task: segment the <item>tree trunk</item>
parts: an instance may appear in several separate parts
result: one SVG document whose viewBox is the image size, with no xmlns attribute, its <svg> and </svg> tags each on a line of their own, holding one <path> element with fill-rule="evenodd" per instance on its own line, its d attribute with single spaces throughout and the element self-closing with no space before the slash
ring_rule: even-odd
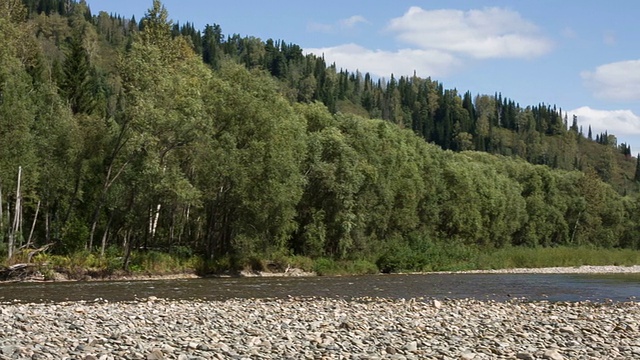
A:
<svg viewBox="0 0 640 360">
<path fill-rule="evenodd" d="M 128 272 L 129 268 L 129 263 L 131 251 L 131 243 L 130 238 L 129 240 L 131 230 L 127 229 L 126 231 L 125 229 L 124 242 L 124 251 L 125 251 L 123 263 L 123 270 Z"/>
<path fill-rule="evenodd" d="M 40 199 L 37 204 L 37 206 L 33 221 L 29 236 L 27 241 L 26 248 L 29 248 L 31 245 L 31 243 L 37 220 L 38 215 L 41 203 Z"/>
<path fill-rule="evenodd" d="M 2 183 L 0 180 L 0 241 L 2 241 L 4 237 L 4 224 L 3 212 L 2 189 Z"/>
<path fill-rule="evenodd" d="M 100 213 L 107 197 L 108 191 L 114 182 L 122 173 L 131 159 L 126 160 L 120 167 L 112 177 L 115 160 L 127 141 L 128 140 L 124 138 L 127 131 L 127 124 L 123 124 L 120 129 L 116 143 L 109 159 L 109 163 L 105 177 L 105 179 L 98 203 L 94 211 L 88 245 L 90 250 L 93 245 L 93 241 Z"/>
<path fill-rule="evenodd" d="M 106 246 L 107 241 L 109 232 L 113 217 L 113 212 L 109 215 L 109 219 L 107 225 L 103 234 L 101 245 L 101 249 L 100 256 L 104 257 Z"/>
<path fill-rule="evenodd" d="M 10 261 L 14 254 L 13 255 L 16 239 L 17 241 L 16 235 L 17 236 L 21 227 L 21 209 L 22 211 L 21 202 L 21 185 L 22 169 L 19 165 L 18 171 L 18 175 L 16 191 L 16 199 L 13 224 L 9 237 L 8 250 L 8 258 Z"/>
</svg>

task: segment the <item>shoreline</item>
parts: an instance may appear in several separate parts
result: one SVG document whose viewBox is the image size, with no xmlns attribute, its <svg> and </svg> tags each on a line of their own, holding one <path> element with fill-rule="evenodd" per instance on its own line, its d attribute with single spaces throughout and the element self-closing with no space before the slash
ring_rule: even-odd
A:
<svg viewBox="0 0 640 360">
<path fill-rule="evenodd" d="M 105 277 L 87 277 L 80 279 L 71 279 L 61 273 L 57 273 L 54 279 L 45 280 L 42 276 L 35 276 L 25 279 L 2 280 L 0 283 L 23 282 L 63 282 L 86 281 L 92 282 L 113 281 L 143 281 L 166 280 L 182 280 L 208 278 L 257 277 L 311 277 L 320 276 L 313 272 L 307 272 L 301 269 L 294 268 L 283 272 L 249 271 L 245 270 L 235 273 L 212 274 L 201 276 L 191 272 L 168 274 L 139 274 L 135 273 L 112 275 Z M 460 274 L 640 274 L 640 265 L 623 266 L 613 265 L 596 266 L 588 265 L 565 267 L 519 268 L 480 270 L 417 272 L 402 272 L 386 274 L 380 273 L 374 275 L 400 275 L 404 274 L 417 275 Z M 338 276 L 357 276 L 354 274 L 343 274 Z"/>
<path fill-rule="evenodd" d="M 640 265 L 623 266 L 613 265 L 598 266 L 586 265 L 574 267 L 555 267 L 533 268 L 514 268 L 502 269 L 480 270 L 445 271 L 396 273 L 384 274 L 385 273 L 372 274 L 381 276 L 388 275 L 400 275 L 404 274 L 427 275 L 450 274 L 640 274 Z M 324 275 L 318 275 L 313 272 L 307 272 L 300 269 L 291 269 L 286 272 L 242 271 L 236 274 L 216 274 L 201 276 L 192 273 L 165 275 L 133 275 L 107 279 L 107 281 L 117 281 L 121 279 L 126 281 L 139 280 L 188 279 L 218 277 L 225 278 L 238 277 L 236 278 L 251 277 L 305 277 L 326 276 Z M 343 274 L 338 276 L 359 276 L 355 274 Z M 95 279 L 99 281 L 102 279 Z"/>
<path fill-rule="evenodd" d="M 640 265 L 623 266 L 613 265 L 596 266 L 590 265 L 581 265 L 583 266 L 565 267 L 554 267 L 532 268 L 514 268 L 502 269 L 480 270 L 448 271 L 442 271 L 418 273 L 416 274 L 611 274 L 634 273 L 640 273 Z"/>
</svg>

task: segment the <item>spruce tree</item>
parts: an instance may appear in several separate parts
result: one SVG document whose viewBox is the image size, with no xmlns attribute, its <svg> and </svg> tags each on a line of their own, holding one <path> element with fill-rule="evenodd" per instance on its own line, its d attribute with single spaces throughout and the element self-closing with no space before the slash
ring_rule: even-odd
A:
<svg viewBox="0 0 640 360">
<path fill-rule="evenodd" d="M 89 60 L 89 56 L 83 46 L 83 31 L 81 28 L 69 41 L 68 53 L 63 65 L 64 77 L 60 86 L 62 91 L 66 96 L 69 102 L 69 105 L 74 114 L 81 113 L 89 114 L 94 111 L 95 105 L 94 98 L 91 87 L 91 74 Z"/>
</svg>

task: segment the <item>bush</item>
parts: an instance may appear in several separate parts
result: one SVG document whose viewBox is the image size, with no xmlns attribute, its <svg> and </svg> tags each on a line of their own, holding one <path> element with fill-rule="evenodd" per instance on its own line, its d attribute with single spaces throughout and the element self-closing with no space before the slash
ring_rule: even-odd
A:
<svg viewBox="0 0 640 360">
<path fill-rule="evenodd" d="M 345 267 L 346 273 L 356 275 L 376 274 L 380 272 L 378 266 L 370 261 L 364 260 L 356 260 L 352 261 L 346 262 Z"/>
<path fill-rule="evenodd" d="M 377 259 L 376 264 L 382 273 L 392 273 L 404 271 L 449 271 L 473 269 L 476 265 L 479 252 L 477 247 L 455 242 L 444 243 L 440 242 L 432 242 L 423 238 L 411 238 L 406 242 L 399 240 L 393 241 L 381 256 Z"/>
<path fill-rule="evenodd" d="M 340 273 L 339 269 L 335 261 L 331 259 L 327 258 L 320 258 L 315 261 L 313 270 L 317 275 L 322 276 L 331 275 L 335 275 Z"/>
</svg>

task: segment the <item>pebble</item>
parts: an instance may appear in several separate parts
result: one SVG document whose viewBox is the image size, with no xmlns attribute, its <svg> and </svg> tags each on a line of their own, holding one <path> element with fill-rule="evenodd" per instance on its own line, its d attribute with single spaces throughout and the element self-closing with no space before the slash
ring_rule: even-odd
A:
<svg viewBox="0 0 640 360">
<path fill-rule="evenodd" d="M 9 303 L 0 304 L 0 359 L 65 359 L 107 360 L 120 358 L 153 360 L 226 359 L 458 359 L 470 360 L 493 359 L 631 359 L 640 357 L 640 328 L 635 321 L 640 318 L 640 302 L 608 303 L 529 302 L 522 300 L 502 302 L 467 299 L 413 299 L 409 301 L 378 298 L 343 299 L 335 298 L 237 299 L 221 301 L 169 300 L 154 297 L 131 302 L 109 302 L 101 301 L 33 304 Z"/>
</svg>

